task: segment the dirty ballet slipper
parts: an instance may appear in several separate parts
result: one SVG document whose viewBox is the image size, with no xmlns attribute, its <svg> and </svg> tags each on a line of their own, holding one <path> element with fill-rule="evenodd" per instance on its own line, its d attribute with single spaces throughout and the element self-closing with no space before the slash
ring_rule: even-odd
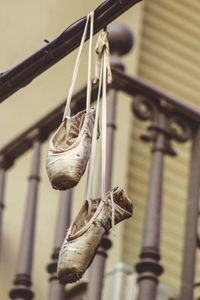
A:
<svg viewBox="0 0 200 300">
<path fill-rule="evenodd" d="M 59 282 L 63 284 L 75 282 L 80 279 L 91 263 L 97 251 L 99 245 L 104 234 L 108 232 L 112 227 L 112 223 L 116 224 L 127 218 L 132 217 L 133 207 L 132 202 L 130 201 L 121 187 L 116 187 L 111 192 L 107 192 L 103 200 L 99 198 L 91 200 L 91 210 L 88 216 L 88 203 L 86 200 L 79 213 L 71 225 L 67 233 L 59 254 L 58 266 L 57 269 Z"/>
<path fill-rule="evenodd" d="M 49 145 L 46 161 L 46 165 L 47 173 L 53 188 L 61 190 L 66 190 L 71 188 L 75 186 L 80 180 L 85 171 L 88 160 L 90 156 L 92 136 L 93 129 L 96 109 L 92 107 L 87 114 L 85 110 L 78 113 L 75 116 L 64 118 L 61 124 L 50 140 Z M 99 130 L 98 135 L 99 137 Z"/>
</svg>

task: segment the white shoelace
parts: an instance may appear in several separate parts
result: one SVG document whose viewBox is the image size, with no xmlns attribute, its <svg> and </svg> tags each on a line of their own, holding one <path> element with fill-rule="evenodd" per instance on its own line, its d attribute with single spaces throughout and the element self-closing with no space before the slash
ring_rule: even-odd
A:
<svg viewBox="0 0 200 300">
<path fill-rule="evenodd" d="M 83 227 L 78 231 L 75 234 L 71 235 L 72 226 L 70 226 L 67 236 L 67 240 L 69 241 L 75 239 L 79 237 L 86 232 L 97 217 L 101 211 L 104 205 L 106 205 L 107 202 L 108 204 L 108 199 L 104 200 L 101 199 L 100 203 L 97 208 L 94 214 L 85 226 Z M 114 222 L 115 216 L 115 211 L 117 211 L 121 213 L 125 213 L 131 216 L 132 214 L 128 211 L 124 209 L 114 202 L 113 191 L 111 191 L 110 194 L 111 204 L 112 208 L 111 221 L 111 227 L 114 234 L 115 234 L 114 226 L 115 226 Z M 75 224 L 76 222 L 76 218 L 74 222 Z"/>
<path fill-rule="evenodd" d="M 69 90 L 65 108 L 63 116 L 63 121 L 66 117 L 67 118 L 66 127 L 66 136 L 67 138 L 70 128 L 70 114 L 71 116 L 70 106 L 73 93 L 77 77 L 80 64 L 80 61 L 83 47 L 86 37 L 88 27 L 89 19 L 90 21 L 90 37 L 88 55 L 88 76 L 87 87 L 86 108 L 86 113 L 88 113 L 90 108 L 91 90 L 91 69 L 92 51 L 92 47 L 94 20 L 94 11 L 92 11 L 87 17 L 86 22 L 81 41 L 78 53 L 76 60 L 71 83 Z"/>
<path fill-rule="evenodd" d="M 96 152 L 97 132 L 98 128 L 99 108 L 100 97 L 102 88 L 102 167 L 101 165 L 102 170 L 101 175 L 102 173 L 101 184 L 101 198 L 104 199 L 105 195 L 105 188 L 106 166 L 106 140 L 107 118 L 106 91 L 106 87 L 107 83 L 112 83 L 112 77 L 110 65 L 110 57 L 109 46 L 107 37 L 107 33 L 104 31 L 100 33 L 95 49 L 96 50 L 95 71 L 95 78 L 94 82 L 99 81 L 99 86 L 97 100 L 96 110 L 95 123 L 93 131 L 92 145 L 91 150 L 91 156 L 88 173 L 87 188 L 86 187 L 85 199 L 88 201 L 89 205 L 88 213 L 90 213 L 91 209 L 92 187 L 92 179 L 94 167 L 94 163 Z"/>
</svg>

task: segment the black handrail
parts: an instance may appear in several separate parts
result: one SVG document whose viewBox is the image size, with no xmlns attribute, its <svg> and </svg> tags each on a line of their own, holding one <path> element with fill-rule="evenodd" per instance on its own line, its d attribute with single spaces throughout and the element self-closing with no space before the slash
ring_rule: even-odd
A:
<svg viewBox="0 0 200 300">
<path fill-rule="evenodd" d="M 84 16 L 83 18 L 69 26 L 63 33 L 36 52 L 11 69 L 5 72 L 0 75 L 0 102 L 1 102 L 18 90 L 23 87 L 30 83 L 33 79 L 42 73 L 64 57 L 78 47 L 80 43 L 81 38 L 86 19 Z M 100 6 L 95 9 L 94 14 L 94 32 L 95 34 L 131 7 L 142 0 L 105 0 Z M 87 37 L 87 39 L 89 35 L 89 31 Z"/>
</svg>

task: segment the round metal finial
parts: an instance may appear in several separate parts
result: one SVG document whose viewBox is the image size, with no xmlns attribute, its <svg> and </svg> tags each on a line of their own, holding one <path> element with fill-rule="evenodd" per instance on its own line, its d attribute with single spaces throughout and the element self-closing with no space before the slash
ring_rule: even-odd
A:
<svg viewBox="0 0 200 300">
<path fill-rule="evenodd" d="M 111 24 L 113 25 L 109 25 L 107 30 L 108 32 L 108 37 L 110 49 L 111 54 L 116 53 L 119 55 L 123 55 L 129 52 L 133 46 L 134 44 L 134 36 L 132 30 L 127 26 L 123 24 Z"/>
</svg>

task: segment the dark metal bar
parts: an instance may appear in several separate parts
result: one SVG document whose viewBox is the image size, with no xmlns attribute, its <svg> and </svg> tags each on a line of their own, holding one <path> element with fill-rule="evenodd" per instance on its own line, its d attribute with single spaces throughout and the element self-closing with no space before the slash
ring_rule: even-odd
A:
<svg viewBox="0 0 200 300">
<path fill-rule="evenodd" d="M 159 102 L 161 98 L 162 99 L 166 101 L 166 103 L 170 104 L 182 114 L 190 119 L 195 121 L 200 122 L 200 111 L 183 102 L 182 101 L 175 98 L 148 84 L 142 80 L 134 77 L 128 74 L 117 68 L 112 67 L 112 73 L 114 81 L 114 84 L 116 88 L 125 92 L 131 95 L 131 96 L 140 94 L 145 96 L 151 98 L 152 101 Z M 189 99 L 188 102 L 189 104 Z"/>
<path fill-rule="evenodd" d="M 71 222 L 71 211 L 73 195 L 73 189 L 69 189 L 71 190 L 62 191 L 61 193 L 59 209 L 57 221 L 57 227 L 55 237 L 54 247 L 59 250 L 63 242 L 65 236 L 66 230 L 70 226 Z"/>
<path fill-rule="evenodd" d="M 156 300 L 157 285 L 158 281 L 156 277 L 162 273 L 162 269 L 158 263 L 160 258 L 159 251 L 160 244 L 161 210 L 162 192 L 163 170 L 163 164 L 164 156 L 162 152 L 157 151 L 153 153 L 151 175 L 150 173 L 149 193 L 147 203 L 146 213 L 145 220 L 146 220 L 143 239 L 143 243 L 141 256 L 141 262 L 137 266 L 137 270 L 139 273 L 139 295 L 138 300 Z M 161 135 L 159 139 L 164 139 Z"/>
<path fill-rule="evenodd" d="M 163 270 L 162 266 L 159 264 L 160 256 L 159 250 L 160 248 L 161 219 L 162 207 L 162 194 L 163 178 L 164 160 L 164 156 L 166 152 L 166 141 L 167 137 L 165 133 L 164 126 L 165 123 L 163 114 L 159 113 L 159 119 L 158 123 L 155 127 L 156 133 L 155 144 L 153 150 L 152 163 L 149 182 L 149 186 L 145 219 L 145 224 L 144 228 L 143 241 L 142 249 L 140 257 L 141 258 L 140 262 L 136 265 L 136 269 L 139 275 L 138 278 L 139 289 L 139 293 L 138 300 L 156 300 L 158 277 L 162 272 Z"/>
<path fill-rule="evenodd" d="M 4 199 L 5 183 L 5 169 L 1 168 L 0 169 L 0 252 L 1 250 L 1 240 L 2 232 L 3 216 L 4 203 Z"/>
<path fill-rule="evenodd" d="M 9 296 L 13 299 L 31 299 L 35 295 L 30 288 L 31 284 L 31 277 L 33 258 L 34 241 L 35 231 L 35 227 L 37 207 L 38 185 L 39 181 L 40 159 L 40 142 L 38 139 L 38 131 L 33 132 L 35 139 L 33 147 L 33 157 L 32 168 L 31 173 L 29 179 L 29 186 L 25 214 L 22 234 L 20 248 L 18 261 L 17 272 L 14 282 L 15 287 L 11 291 Z"/>
<path fill-rule="evenodd" d="M 109 99 L 108 103 L 108 107 L 107 126 L 107 155 L 106 159 L 107 165 L 106 180 L 105 187 L 106 191 L 110 190 L 112 187 L 113 164 L 114 152 L 115 135 L 116 123 L 116 112 L 117 98 L 117 94 L 116 90 L 112 89 L 108 92 L 108 99 Z"/>
<path fill-rule="evenodd" d="M 89 281 L 87 291 L 87 300 L 91 300 L 95 299 L 96 300 L 100 300 L 102 296 L 102 292 L 104 275 L 105 265 L 106 265 L 107 251 L 111 246 L 112 245 L 110 240 L 106 237 L 104 237 L 99 247 L 96 255 L 92 263 L 90 270 L 89 277 Z"/>
<path fill-rule="evenodd" d="M 142 95 L 138 95 L 134 97 L 132 106 L 134 114 L 143 121 L 149 120 L 153 123 L 148 127 L 150 134 L 142 136 L 142 139 L 147 142 L 153 142 L 153 152 L 151 170 L 149 178 L 149 184 L 146 211 L 142 250 L 140 257 L 140 262 L 135 266 L 138 273 L 139 291 L 138 300 L 156 300 L 158 277 L 162 274 L 163 270 L 162 266 L 159 264 L 160 256 L 160 241 L 161 227 L 162 205 L 162 190 L 164 166 L 164 158 L 166 154 L 173 156 L 177 155 L 171 144 L 172 139 L 182 143 L 191 139 L 193 128 L 191 122 L 188 122 L 188 119 L 182 116 L 180 117 L 179 113 L 169 105 L 165 103 L 163 104 L 162 99 L 158 102 L 153 101 L 153 99 L 145 97 Z M 174 130 L 174 124 L 180 125 L 180 131 Z"/>
<path fill-rule="evenodd" d="M 2 241 L 2 235 L 3 217 L 3 213 L 5 205 L 5 200 L 4 202 L 5 194 L 6 176 L 6 169 L 10 166 L 12 165 L 12 161 L 7 161 L 4 156 L 1 156 L 0 154 L 0 251 L 1 253 Z"/>
<path fill-rule="evenodd" d="M 25 86 L 30 83 L 33 79 L 42 73 L 64 57 L 78 47 L 80 43 L 81 38 L 86 19 L 84 16 L 82 19 L 73 24 L 65 30 L 62 34 L 42 48 L 32 55 L 11 69 L 5 72 L 0 75 L 0 100 L 1 102 L 19 89 Z M 108 24 L 114 20 L 123 13 L 141 0 L 127 0 L 123 1 L 111 0 L 105 0 L 100 6 L 95 9 L 94 22 L 94 33 L 96 33 L 102 29 Z"/>
<path fill-rule="evenodd" d="M 57 279 L 57 266 L 59 251 L 62 244 L 65 236 L 66 230 L 70 225 L 71 221 L 71 209 L 72 203 L 73 191 L 72 189 L 70 190 L 64 191 L 60 193 L 60 201 L 57 221 L 57 225 L 54 244 L 54 248 L 53 253 L 51 257 L 52 258 L 52 262 L 48 265 L 47 269 L 50 276 L 49 291 L 48 300 L 64 300 L 65 294 L 65 289 L 63 285 L 60 285 Z"/>
<path fill-rule="evenodd" d="M 184 300 L 193 299 L 193 289 L 195 273 L 195 268 L 197 240 L 197 229 L 199 205 L 199 200 L 200 178 L 200 124 L 196 129 L 195 133 L 194 133 L 192 149 L 191 156 L 190 171 L 189 180 L 188 197 L 186 215 L 185 235 L 184 250 L 183 260 L 182 279 L 180 298 L 180 300 Z"/>
</svg>

